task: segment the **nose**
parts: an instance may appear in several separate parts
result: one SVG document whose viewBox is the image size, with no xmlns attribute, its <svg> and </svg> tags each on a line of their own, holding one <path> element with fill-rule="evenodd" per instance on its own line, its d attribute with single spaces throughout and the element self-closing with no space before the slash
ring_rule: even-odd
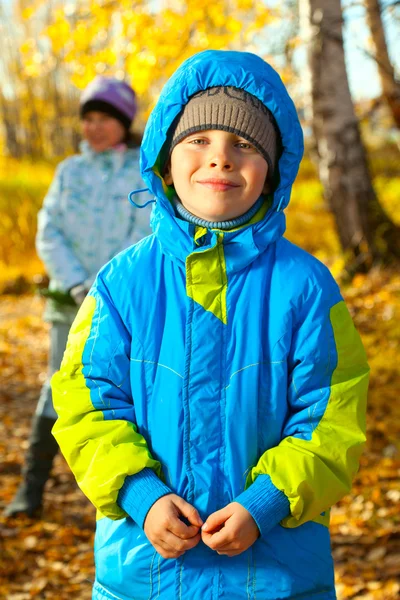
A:
<svg viewBox="0 0 400 600">
<path fill-rule="evenodd" d="M 99 129 L 100 128 L 100 124 L 98 122 L 94 121 L 93 121 L 89 123 L 89 128 L 91 131 L 95 131 Z"/>
<path fill-rule="evenodd" d="M 223 170 L 224 171 L 231 171 L 234 165 L 233 158 L 227 146 L 221 145 L 222 146 L 212 148 L 209 159 L 209 164 L 210 168 Z"/>
</svg>

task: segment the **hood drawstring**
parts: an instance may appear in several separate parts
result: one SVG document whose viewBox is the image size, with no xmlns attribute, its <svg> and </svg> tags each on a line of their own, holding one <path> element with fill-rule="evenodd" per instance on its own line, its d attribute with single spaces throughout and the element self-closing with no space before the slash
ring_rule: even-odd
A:
<svg viewBox="0 0 400 600">
<path fill-rule="evenodd" d="M 137 203 L 133 200 L 133 196 L 139 193 L 145 192 L 149 192 L 149 188 L 142 188 L 140 189 L 131 191 L 128 196 L 128 198 L 130 202 L 134 207 L 139 208 L 144 208 L 148 205 L 152 203 L 156 203 L 156 200 L 154 199 L 148 201 L 144 204 L 141 205 Z"/>
</svg>

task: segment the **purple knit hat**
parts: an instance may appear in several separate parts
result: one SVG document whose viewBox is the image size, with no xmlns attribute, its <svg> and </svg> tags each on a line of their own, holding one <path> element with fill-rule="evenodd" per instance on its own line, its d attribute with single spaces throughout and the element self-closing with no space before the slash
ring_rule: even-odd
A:
<svg viewBox="0 0 400 600">
<path fill-rule="evenodd" d="M 135 92 L 126 82 L 113 78 L 101 76 L 97 76 L 83 91 L 80 100 L 80 114 L 81 118 L 90 110 L 103 112 L 117 118 L 128 130 L 137 112 L 137 101 Z"/>
</svg>

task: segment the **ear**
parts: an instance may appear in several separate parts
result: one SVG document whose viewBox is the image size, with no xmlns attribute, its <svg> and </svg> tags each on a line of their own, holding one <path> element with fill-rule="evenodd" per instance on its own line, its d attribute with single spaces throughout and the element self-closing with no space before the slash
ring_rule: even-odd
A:
<svg viewBox="0 0 400 600">
<path fill-rule="evenodd" d="M 173 183 L 173 181 L 171 169 L 171 162 L 169 158 L 167 165 L 165 166 L 163 178 L 166 184 L 168 185 L 172 185 Z"/>
</svg>

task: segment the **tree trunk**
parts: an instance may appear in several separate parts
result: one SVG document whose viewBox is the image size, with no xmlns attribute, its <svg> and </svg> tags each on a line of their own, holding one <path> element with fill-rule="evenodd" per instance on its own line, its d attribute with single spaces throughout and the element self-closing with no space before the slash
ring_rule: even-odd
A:
<svg viewBox="0 0 400 600">
<path fill-rule="evenodd" d="M 395 78 L 394 68 L 390 61 L 381 16 L 381 9 L 379 0 L 365 0 L 368 24 L 371 32 L 373 44 L 375 48 L 375 58 L 378 68 L 379 75 L 381 83 L 383 96 L 388 105 L 397 127 L 400 129 L 400 84 Z"/>
<path fill-rule="evenodd" d="M 307 20 L 309 37 L 309 64 L 311 72 L 311 87 L 313 122 L 313 130 L 317 146 L 319 175 L 323 185 L 325 196 L 335 217 L 339 237 L 350 271 L 367 270 L 377 261 L 387 263 L 400 260 L 400 229 L 393 224 L 380 205 L 373 188 L 365 150 L 361 139 L 359 126 L 352 102 L 345 65 L 342 31 L 342 16 L 340 0 L 300 0 L 303 20 Z"/>
<path fill-rule="evenodd" d="M 16 116 L 15 107 L 5 98 L 0 91 L 0 115 L 2 115 L 2 119 L 5 136 L 5 149 L 9 155 L 15 158 L 21 158 L 23 153 L 18 138 L 16 124 L 20 121 Z"/>
</svg>

